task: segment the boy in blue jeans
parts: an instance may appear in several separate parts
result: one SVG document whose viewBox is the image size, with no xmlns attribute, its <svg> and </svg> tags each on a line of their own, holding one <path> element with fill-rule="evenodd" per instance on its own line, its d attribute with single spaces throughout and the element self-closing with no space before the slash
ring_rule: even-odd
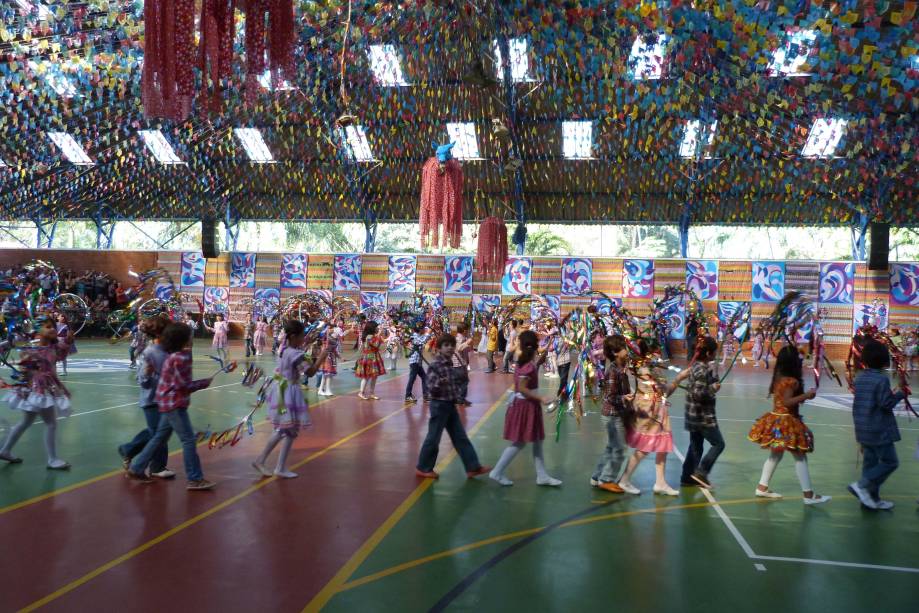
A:
<svg viewBox="0 0 919 613">
<path fill-rule="evenodd" d="M 707 336 L 697 340 L 697 359 L 678 375 L 671 391 L 683 380 L 687 380 L 687 389 L 684 425 L 690 436 L 690 444 L 686 454 L 682 469 L 681 486 L 697 486 L 708 489 L 714 489 L 709 479 L 709 474 L 715 462 L 726 446 L 718 424 L 716 414 L 716 395 L 720 388 L 720 383 L 713 366 L 718 346 L 714 338 Z M 708 441 L 710 445 L 708 452 L 702 455 L 704 441 Z"/>
<path fill-rule="evenodd" d="M 890 356 L 886 346 L 876 340 L 869 340 L 862 349 L 862 361 L 866 369 L 857 378 L 854 386 L 853 417 L 856 439 L 863 451 L 863 464 L 862 477 L 859 481 L 849 484 L 848 489 L 866 508 L 874 510 L 891 510 L 895 503 L 879 499 L 879 488 L 899 465 L 894 443 L 901 438 L 893 411 L 894 407 L 907 396 L 905 391 L 892 392 L 888 377 L 883 370 L 890 365 Z"/>
</svg>

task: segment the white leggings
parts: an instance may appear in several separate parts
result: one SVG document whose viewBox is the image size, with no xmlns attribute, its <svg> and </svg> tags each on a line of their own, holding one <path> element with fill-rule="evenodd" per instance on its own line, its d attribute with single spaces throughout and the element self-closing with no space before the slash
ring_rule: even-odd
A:
<svg viewBox="0 0 919 613">
<path fill-rule="evenodd" d="M 8 437 L 0 451 L 0 455 L 5 455 L 9 454 L 23 433 L 33 424 L 37 417 L 41 417 L 46 426 L 44 440 L 49 464 L 50 463 L 58 460 L 56 453 L 56 409 L 52 407 L 37 412 L 23 411 L 23 419 L 10 430 Z"/>
<path fill-rule="evenodd" d="M 520 451 L 526 446 L 526 442 L 515 442 L 505 449 L 493 471 L 495 475 L 504 476 L 507 467 Z M 543 480 L 550 478 L 545 467 L 542 450 L 542 441 L 535 441 L 532 443 L 534 463 L 538 479 Z"/>
<path fill-rule="evenodd" d="M 808 469 L 807 457 L 805 453 L 794 451 L 790 451 L 795 460 L 795 469 L 803 492 L 813 491 Z M 763 465 L 762 474 L 759 483 L 762 486 L 767 488 L 776 468 L 784 455 L 784 452 L 779 450 L 773 450 Z"/>
</svg>

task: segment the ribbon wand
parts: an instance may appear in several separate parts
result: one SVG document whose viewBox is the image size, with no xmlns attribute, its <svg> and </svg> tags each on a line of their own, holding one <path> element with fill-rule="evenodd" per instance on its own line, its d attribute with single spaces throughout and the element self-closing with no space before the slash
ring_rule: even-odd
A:
<svg viewBox="0 0 919 613">
<path fill-rule="evenodd" d="M 214 377 L 222 372 L 229 373 L 235 371 L 238 365 L 237 361 L 232 361 L 225 363 L 221 358 L 212 355 L 208 355 L 209 358 L 217 362 L 221 366 L 210 378 Z"/>
</svg>

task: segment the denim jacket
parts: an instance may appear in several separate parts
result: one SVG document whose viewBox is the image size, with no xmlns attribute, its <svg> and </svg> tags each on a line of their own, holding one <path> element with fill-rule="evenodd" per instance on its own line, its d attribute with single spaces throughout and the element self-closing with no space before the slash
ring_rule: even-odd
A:
<svg viewBox="0 0 919 613">
<path fill-rule="evenodd" d="M 870 369 L 860 374 L 855 382 L 853 406 L 853 416 L 856 439 L 859 443 L 866 445 L 883 445 L 893 443 L 901 439 L 897 423 L 892 410 L 906 396 L 900 391 L 895 393 L 891 392 L 890 382 L 887 375 L 881 371 Z"/>
</svg>

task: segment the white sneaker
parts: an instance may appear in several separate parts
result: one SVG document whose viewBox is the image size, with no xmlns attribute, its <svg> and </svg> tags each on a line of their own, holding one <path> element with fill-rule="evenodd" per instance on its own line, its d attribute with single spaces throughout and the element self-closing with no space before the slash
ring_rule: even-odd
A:
<svg viewBox="0 0 919 613">
<path fill-rule="evenodd" d="M 275 470 L 273 474 L 278 478 L 289 479 L 297 478 L 298 474 L 291 471 L 281 471 Z"/>
<path fill-rule="evenodd" d="M 600 482 L 600 481 L 591 477 L 590 480 L 590 485 L 593 487 L 598 487 Z"/>
<path fill-rule="evenodd" d="M 158 472 L 152 472 L 150 476 L 162 479 L 171 479 L 175 477 L 176 473 L 168 469 L 163 470 Z"/>
<path fill-rule="evenodd" d="M 60 459 L 56 459 L 47 463 L 47 469 L 52 470 L 66 470 L 71 467 L 70 463 Z"/>
<path fill-rule="evenodd" d="M 489 473 L 490 478 L 498 483 L 502 486 L 512 486 L 514 482 L 502 475 L 496 474 L 494 470 Z"/>
<path fill-rule="evenodd" d="M 877 509 L 882 510 L 890 510 L 894 508 L 894 503 L 890 501 L 883 500 L 879 500 L 876 504 L 877 505 Z"/>
<path fill-rule="evenodd" d="M 640 495 L 641 491 L 631 483 L 627 481 L 620 481 L 618 484 L 623 490 L 626 493 L 634 495 Z"/>
<path fill-rule="evenodd" d="M 754 493 L 756 497 L 761 497 L 773 499 L 777 499 L 782 498 L 782 495 L 776 492 L 770 490 L 762 491 L 756 488 Z"/>
<path fill-rule="evenodd" d="M 858 482 L 852 482 L 847 487 L 848 491 L 858 498 L 862 505 L 870 509 L 875 510 L 878 508 L 877 504 L 868 492 L 859 486 Z"/>
<path fill-rule="evenodd" d="M 815 505 L 824 503 L 829 501 L 833 498 L 830 496 L 824 496 L 815 494 L 810 498 L 805 497 L 803 500 L 805 505 Z"/>
<path fill-rule="evenodd" d="M 679 492 L 668 485 L 667 487 L 659 488 L 655 486 L 653 489 L 654 494 L 670 496 L 678 496 Z"/>
<path fill-rule="evenodd" d="M 544 486 L 557 487 L 562 485 L 562 481 L 548 475 L 540 480 L 539 477 L 536 481 L 537 485 Z"/>
<path fill-rule="evenodd" d="M 262 464 L 256 461 L 251 464 L 262 476 L 268 477 L 272 476 L 272 472 L 269 470 Z"/>
</svg>

